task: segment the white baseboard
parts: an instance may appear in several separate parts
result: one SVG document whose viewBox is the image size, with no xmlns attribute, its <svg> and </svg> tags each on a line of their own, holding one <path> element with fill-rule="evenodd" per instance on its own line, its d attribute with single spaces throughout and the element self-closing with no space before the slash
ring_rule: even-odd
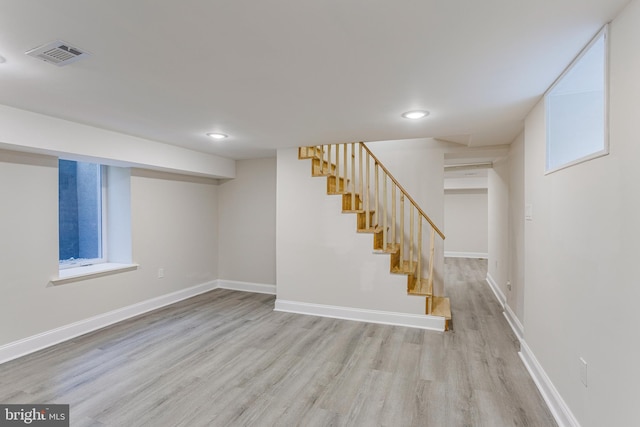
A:
<svg viewBox="0 0 640 427">
<path fill-rule="evenodd" d="M 493 278 L 489 273 L 487 273 L 486 280 L 497 299 L 500 304 L 504 310 L 504 308 L 506 303 L 506 298 L 504 294 L 501 290 L 496 282 Z"/>
<path fill-rule="evenodd" d="M 521 340 L 521 350 L 519 354 L 524 364 L 547 404 L 559 427 L 580 427 L 579 423 L 553 384 L 529 347 L 524 340 Z"/>
<path fill-rule="evenodd" d="M 503 314 L 519 341 L 521 350 L 519 355 L 542 396 L 559 427 L 580 427 L 579 423 L 551 381 L 531 350 L 528 346 L 524 338 L 524 327 L 516 315 L 511 308 L 506 302 L 506 298 L 490 274 L 487 274 L 486 280 L 490 286 L 499 303 L 503 306 Z"/>
<path fill-rule="evenodd" d="M 216 281 L 219 288 L 248 292 L 259 293 L 274 295 L 276 294 L 276 285 L 255 283 L 237 281 L 229 280 L 219 279 Z"/>
<path fill-rule="evenodd" d="M 444 254 L 445 257 L 456 258 L 463 258 L 484 259 L 488 259 L 488 253 L 468 252 L 445 251 Z"/>
<path fill-rule="evenodd" d="M 274 311 L 286 312 L 349 320 L 392 325 L 402 326 L 440 331 L 444 331 L 445 323 L 444 318 L 435 316 L 425 315 L 419 315 L 354 308 L 317 304 L 276 299 Z"/>
<path fill-rule="evenodd" d="M 0 364 L 54 345 L 127 319 L 180 301 L 212 290 L 217 287 L 216 281 L 212 281 L 157 297 L 86 319 L 7 344 L 0 347 Z"/>
<path fill-rule="evenodd" d="M 514 333 L 521 342 L 524 338 L 524 327 L 516 315 L 512 310 L 508 304 L 505 304 L 503 313 L 507 321 L 511 327 Z"/>
</svg>

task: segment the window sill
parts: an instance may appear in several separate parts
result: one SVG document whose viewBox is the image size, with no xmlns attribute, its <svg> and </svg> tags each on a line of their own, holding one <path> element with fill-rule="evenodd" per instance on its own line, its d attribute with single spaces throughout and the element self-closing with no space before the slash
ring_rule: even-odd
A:
<svg viewBox="0 0 640 427">
<path fill-rule="evenodd" d="M 60 270 L 58 277 L 53 278 L 49 281 L 55 286 L 73 282 L 85 280 L 128 271 L 136 270 L 139 266 L 138 264 L 105 263 L 104 263 L 94 265 L 71 268 Z"/>
</svg>

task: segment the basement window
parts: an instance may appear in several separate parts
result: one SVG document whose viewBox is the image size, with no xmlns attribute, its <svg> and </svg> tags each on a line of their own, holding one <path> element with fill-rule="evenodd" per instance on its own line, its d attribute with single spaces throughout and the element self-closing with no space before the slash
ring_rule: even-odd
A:
<svg viewBox="0 0 640 427">
<path fill-rule="evenodd" d="M 59 206 L 59 263 L 61 269 L 97 264 L 105 262 L 106 226 L 106 168 L 98 164 L 59 159 Z"/>
<path fill-rule="evenodd" d="M 130 169 L 64 159 L 59 159 L 58 203 L 59 217 L 59 276 L 51 280 L 54 285 L 117 272 L 134 269 L 138 266 L 131 263 Z"/>
<path fill-rule="evenodd" d="M 547 134 L 546 173 L 550 173 L 609 153 L 607 123 L 607 26 L 605 26 L 585 48 L 551 87 L 545 95 L 546 127 Z"/>
</svg>

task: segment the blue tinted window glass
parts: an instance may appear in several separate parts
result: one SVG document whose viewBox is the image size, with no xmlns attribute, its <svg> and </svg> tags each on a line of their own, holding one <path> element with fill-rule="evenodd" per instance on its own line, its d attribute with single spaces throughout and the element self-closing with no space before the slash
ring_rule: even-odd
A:
<svg viewBox="0 0 640 427">
<path fill-rule="evenodd" d="M 102 198 L 101 167 L 97 164 L 64 160 L 59 160 L 59 259 L 61 263 L 71 264 L 102 257 Z"/>
</svg>

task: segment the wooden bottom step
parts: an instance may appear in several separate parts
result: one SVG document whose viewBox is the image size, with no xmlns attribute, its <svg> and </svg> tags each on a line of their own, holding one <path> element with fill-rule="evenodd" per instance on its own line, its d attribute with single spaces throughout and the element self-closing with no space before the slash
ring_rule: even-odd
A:
<svg viewBox="0 0 640 427">
<path fill-rule="evenodd" d="M 445 330 L 450 330 L 451 326 L 451 311 L 450 302 L 449 298 L 445 297 L 432 297 L 432 310 L 431 315 L 445 318 Z"/>
</svg>

